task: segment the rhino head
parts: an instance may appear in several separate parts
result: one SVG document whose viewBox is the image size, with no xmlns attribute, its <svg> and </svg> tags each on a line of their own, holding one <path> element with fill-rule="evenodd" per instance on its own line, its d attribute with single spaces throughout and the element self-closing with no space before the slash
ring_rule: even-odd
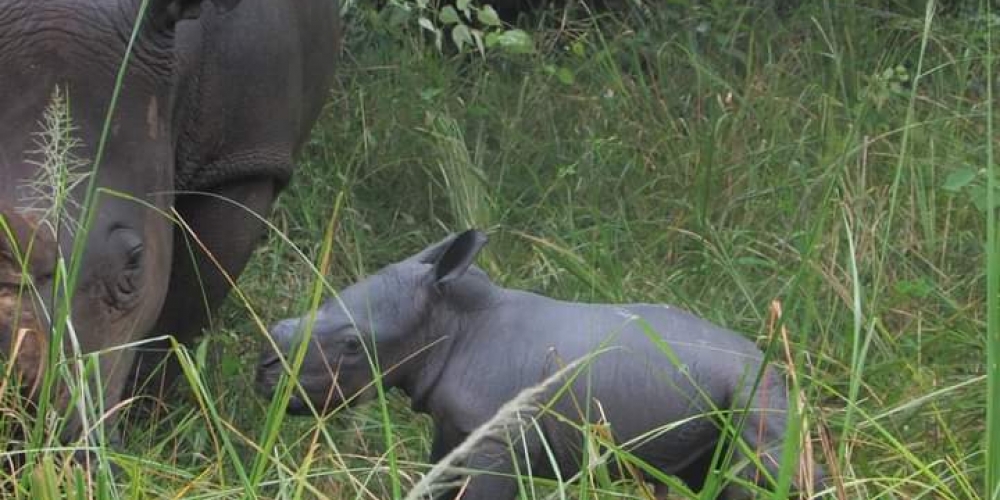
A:
<svg viewBox="0 0 1000 500">
<path fill-rule="evenodd" d="M 0 0 L 0 216 L 4 221 L 0 229 L 0 343 L 19 352 L 19 365 L 36 373 L 41 367 L 37 351 L 47 340 L 49 326 L 39 308 L 52 313 L 61 305 L 70 308 L 74 333 L 83 352 L 103 351 L 137 339 L 153 326 L 165 298 L 172 255 L 172 228 L 165 215 L 173 201 L 175 152 L 179 139 L 174 132 L 173 104 L 179 93 L 174 35 L 182 21 L 200 16 L 201 0 Z M 69 261 L 75 250 L 79 259 L 66 267 L 79 269 L 68 301 L 65 286 L 53 287 L 57 254 Z M 104 374 L 126 372 L 128 360 L 113 352 L 102 360 Z M 100 187 L 89 222 L 83 219 L 89 184 Z M 126 70 L 118 74 L 140 14 L 142 19 L 133 42 Z M 220 8 L 230 8 L 239 0 L 212 0 Z M 24 282 L 33 280 L 35 293 L 25 294 Z M 117 397 L 117 387 L 110 387 L 107 394 Z M 112 111 L 112 95 L 120 88 Z"/>
<path fill-rule="evenodd" d="M 454 323 L 463 309 L 482 307 L 495 288 L 486 275 L 472 264 L 488 238 L 480 231 L 470 230 L 447 238 L 402 261 L 392 264 L 348 287 L 326 302 L 314 313 L 277 322 L 269 331 L 272 342 L 264 347 L 258 368 L 257 379 L 258 390 L 268 398 L 273 397 L 279 378 L 291 366 L 292 354 L 308 339 L 298 379 L 304 398 L 294 391 L 287 410 L 294 414 L 311 414 L 313 408 L 320 412 L 330 412 L 345 404 L 361 403 L 375 396 L 375 373 L 381 373 L 384 387 L 402 387 L 412 395 L 415 387 L 429 383 L 427 359 L 432 350 L 441 348 L 449 341 L 436 326 Z"/>
</svg>

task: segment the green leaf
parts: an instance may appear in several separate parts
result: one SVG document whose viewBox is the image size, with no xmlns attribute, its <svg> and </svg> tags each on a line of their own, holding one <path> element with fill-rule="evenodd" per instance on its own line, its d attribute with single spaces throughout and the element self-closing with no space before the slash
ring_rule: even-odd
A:
<svg viewBox="0 0 1000 500">
<path fill-rule="evenodd" d="M 236 376 L 239 374 L 242 364 L 241 360 L 237 356 L 227 355 L 222 358 L 222 373 L 227 378 L 231 378 Z"/>
<path fill-rule="evenodd" d="M 901 280 L 895 283 L 894 287 L 896 292 L 902 295 L 913 298 L 927 298 L 933 291 L 933 286 L 926 278 L 917 278 L 919 279 L 907 280 Z"/>
<path fill-rule="evenodd" d="M 468 16 L 470 11 L 469 12 L 470 0 L 456 0 L 456 8 L 464 13 Z"/>
<path fill-rule="evenodd" d="M 487 37 L 487 46 L 498 46 L 513 53 L 525 54 L 534 52 L 535 49 L 532 38 L 524 31 L 515 29 L 516 30 L 508 30 L 501 33 L 494 37 Z"/>
<path fill-rule="evenodd" d="M 491 5 L 486 5 L 477 12 L 477 20 L 484 25 L 495 27 L 501 26 L 501 22 L 498 15 Z"/>
<path fill-rule="evenodd" d="M 569 68 L 565 67 L 559 67 L 556 72 L 556 76 L 560 82 L 566 85 L 572 85 L 575 81 L 575 77 L 573 73 Z"/>
<path fill-rule="evenodd" d="M 986 186 L 978 185 L 973 185 L 968 190 L 969 197 L 973 204 L 980 212 L 987 212 L 988 203 L 987 190 Z M 994 194 L 994 198 L 993 209 L 997 209 L 1000 204 L 1000 192 Z"/>
<path fill-rule="evenodd" d="M 434 39 L 436 49 L 440 52 L 443 50 L 443 34 L 441 30 L 435 30 L 434 35 L 435 41 Z"/>
<path fill-rule="evenodd" d="M 949 173 L 941 189 L 952 192 L 957 192 L 970 184 L 975 180 L 977 173 L 974 169 L 968 168 L 962 168 Z"/>
<path fill-rule="evenodd" d="M 195 359 L 197 366 L 203 367 L 207 366 L 208 346 L 209 340 L 203 340 L 197 344 L 195 351 Z"/>
<path fill-rule="evenodd" d="M 427 101 L 431 101 L 443 92 L 442 88 L 431 87 L 420 90 L 419 95 L 422 100 Z"/>
<path fill-rule="evenodd" d="M 397 27 L 402 26 L 406 24 L 410 21 L 411 16 L 410 12 L 401 8 L 393 8 L 391 9 L 388 21 L 389 26 L 393 27 Z"/>
<path fill-rule="evenodd" d="M 466 25 L 459 24 L 454 27 L 451 33 L 452 39 L 456 46 L 459 50 L 463 49 L 466 44 L 470 45 L 474 42 L 469 29 Z"/>
<path fill-rule="evenodd" d="M 439 15 L 439 19 L 444 25 L 456 24 L 460 24 L 460 18 L 457 12 L 454 7 L 450 5 L 446 5 L 440 10 Z"/>
<path fill-rule="evenodd" d="M 425 17 L 420 17 L 418 20 L 418 24 L 425 29 L 432 32 L 436 33 L 439 31 L 431 20 Z"/>
<path fill-rule="evenodd" d="M 481 31 L 473 29 L 471 33 L 477 49 L 482 57 L 485 57 L 485 48 L 483 39 L 483 35 Z"/>
<path fill-rule="evenodd" d="M 489 48 L 496 47 L 499 43 L 500 34 L 494 32 L 486 33 L 485 42 L 485 46 Z"/>
</svg>

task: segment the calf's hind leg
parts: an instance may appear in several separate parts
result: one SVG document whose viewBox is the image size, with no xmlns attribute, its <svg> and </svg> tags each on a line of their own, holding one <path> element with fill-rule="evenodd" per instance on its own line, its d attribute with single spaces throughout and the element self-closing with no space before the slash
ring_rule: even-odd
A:
<svg viewBox="0 0 1000 500">
<path fill-rule="evenodd" d="M 701 453 L 694 461 L 689 464 L 682 470 L 676 474 L 685 484 L 690 489 L 695 492 L 700 492 L 703 488 L 708 475 L 711 471 L 715 447 L 711 446 Z"/>
<path fill-rule="evenodd" d="M 773 369 L 768 368 L 755 392 L 751 393 L 753 384 L 749 382 L 733 407 L 736 411 L 748 408 L 741 432 L 742 439 L 746 446 L 733 444 L 733 457 L 732 464 L 750 463 L 737 473 L 741 479 L 751 484 L 755 484 L 765 491 L 770 491 L 773 487 L 773 481 L 778 479 L 780 472 L 782 449 L 787 434 L 787 394 L 785 386 Z M 815 488 L 823 475 L 819 471 L 814 477 L 804 478 L 799 473 L 799 461 L 796 457 L 793 474 L 790 498 L 800 498 L 795 495 L 805 490 L 808 483 Z M 723 491 L 720 500 L 741 500 L 755 498 L 754 491 L 739 484 L 731 483 Z M 754 460 L 747 460 L 742 450 L 748 450 L 755 455 Z M 799 439 L 799 436 L 787 436 L 788 439 Z M 738 416 L 733 416 L 734 423 L 738 421 Z M 750 404 L 744 404 L 749 400 Z"/>
</svg>

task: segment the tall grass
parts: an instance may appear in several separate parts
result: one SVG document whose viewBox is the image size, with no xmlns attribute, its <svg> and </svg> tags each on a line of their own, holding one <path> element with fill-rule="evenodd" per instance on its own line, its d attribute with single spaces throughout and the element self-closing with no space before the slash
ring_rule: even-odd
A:
<svg viewBox="0 0 1000 500">
<path fill-rule="evenodd" d="M 994 109 L 993 92 L 994 79 L 993 70 L 993 23 L 989 22 L 986 29 L 986 50 L 984 51 L 986 80 L 986 132 L 985 136 L 987 191 L 987 234 L 986 257 L 987 337 L 986 341 L 988 378 L 986 398 L 986 423 L 985 464 L 986 498 L 993 500 L 1000 498 L 1000 304 L 996 301 L 1000 294 L 1000 246 L 998 248 L 996 211 L 997 195 L 996 171 L 994 163 L 993 118 Z M 991 2 L 986 2 L 985 9 L 987 18 L 992 18 Z"/>
</svg>

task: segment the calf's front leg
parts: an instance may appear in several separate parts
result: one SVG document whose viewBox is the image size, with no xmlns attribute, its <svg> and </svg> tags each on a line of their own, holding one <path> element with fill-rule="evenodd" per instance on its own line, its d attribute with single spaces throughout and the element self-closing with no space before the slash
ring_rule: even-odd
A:
<svg viewBox="0 0 1000 500">
<path fill-rule="evenodd" d="M 528 466 L 538 454 L 540 442 L 532 433 L 508 441 L 505 437 L 509 433 L 501 433 L 501 435 L 488 437 L 473 446 L 467 455 L 458 457 L 454 465 L 462 470 L 459 474 L 446 476 L 445 481 L 461 485 L 441 492 L 435 495 L 435 500 L 510 500 L 515 498 L 518 492 L 518 482 L 517 475 L 527 475 L 530 471 Z M 458 436 L 438 427 L 432 446 L 431 458 L 435 462 L 439 461 L 454 449 L 462 445 L 465 435 Z M 510 434 L 516 436 L 522 433 L 517 430 Z"/>
<path fill-rule="evenodd" d="M 518 492 L 518 483 L 517 474 L 525 475 L 529 473 L 523 465 L 529 462 L 523 458 L 524 449 L 518 449 L 517 444 L 512 445 L 498 440 L 491 440 L 477 447 L 475 451 L 463 462 L 463 468 L 467 470 L 468 478 L 464 486 L 456 491 L 457 495 L 449 498 L 465 500 L 510 500 L 515 498 Z M 517 456 L 517 462 L 519 466 L 515 466 L 515 456 Z"/>
</svg>

